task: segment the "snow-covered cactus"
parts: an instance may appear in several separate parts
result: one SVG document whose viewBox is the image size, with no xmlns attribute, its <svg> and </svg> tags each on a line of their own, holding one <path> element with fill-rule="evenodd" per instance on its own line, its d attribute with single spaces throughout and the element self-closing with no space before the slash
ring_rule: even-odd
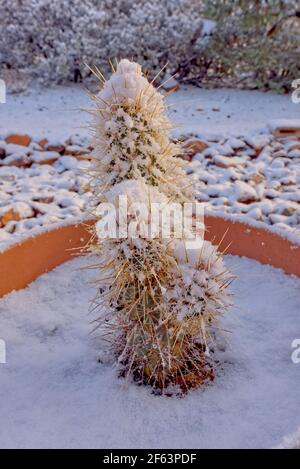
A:
<svg viewBox="0 0 300 469">
<path fill-rule="evenodd" d="M 185 199 L 192 201 L 191 181 L 184 171 L 181 160 L 177 156 L 181 151 L 180 145 L 172 142 L 169 135 L 171 125 L 165 114 L 164 98 L 142 74 L 140 66 L 122 59 L 110 80 L 104 82 L 101 92 L 94 98 L 97 104 L 95 112 L 94 161 L 92 172 L 96 206 L 95 213 L 97 220 L 94 233 L 98 241 L 94 249 L 99 254 L 100 287 L 96 300 L 100 308 L 100 317 L 96 320 L 106 338 L 110 339 L 123 376 L 133 376 L 137 382 L 151 385 L 162 393 L 185 392 L 213 377 L 213 361 L 208 357 L 215 327 L 221 313 L 228 307 L 228 292 L 226 288 L 231 280 L 231 276 L 226 269 L 220 256 L 209 242 L 203 240 L 203 227 L 195 222 L 193 210 L 185 211 L 183 207 Z M 127 203 L 124 209 L 122 196 Z M 165 219 L 166 211 L 170 216 Z"/>
<path fill-rule="evenodd" d="M 99 73 L 99 78 L 103 83 L 103 89 L 94 98 L 96 108 L 94 112 L 95 116 L 95 132 L 93 144 L 95 148 L 94 173 L 98 181 L 96 188 L 99 196 L 113 185 L 127 179 L 136 179 L 142 177 L 149 184 L 157 187 L 161 191 L 173 198 L 183 200 L 187 197 L 191 197 L 193 183 L 183 170 L 184 161 L 177 157 L 182 150 L 179 144 L 172 141 L 169 134 L 172 125 L 166 115 L 166 109 L 163 95 L 158 92 L 142 73 L 140 65 L 123 59 L 118 65 L 116 70 L 108 81 L 103 81 L 103 76 Z"/>
</svg>

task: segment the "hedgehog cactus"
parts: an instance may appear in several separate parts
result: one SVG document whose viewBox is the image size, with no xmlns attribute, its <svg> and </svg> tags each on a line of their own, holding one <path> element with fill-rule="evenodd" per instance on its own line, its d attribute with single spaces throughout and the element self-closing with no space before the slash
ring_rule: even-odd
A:
<svg viewBox="0 0 300 469">
<path fill-rule="evenodd" d="M 94 248 L 99 255 L 99 266 L 102 278 L 96 304 L 101 305 L 98 324 L 106 338 L 110 337 L 122 376 L 131 376 L 138 382 L 152 385 L 155 390 L 165 393 L 185 392 L 213 377 L 212 361 L 209 357 L 209 350 L 213 340 L 212 333 L 222 312 L 229 306 L 227 287 L 232 279 L 215 248 L 201 237 L 202 233 L 198 226 L 193 226 L 193 211 L 179 216 L 178 212 L 173 213 L 167 237 L 164 228 L 164 211 L 175 200 L 179 206 L 186 200 L 194 201 L 190 178 L 184 171 L 182 160 L 175 155 L 182 153 L 180 145 L 171 141 L 169 134 L 171 125 L 165 114 L 164 98 L 142 74 L 140 65 L 122 59 L 110 80 L 104 82 L 101 92 L 94 98 L 96 102 L 94 130 L 94 160 L 92 170 L 96 207 L 95 214 L 98 219 L 94 233 L 98 241 Z M 103 236 L 103 229 L 112 222 L 116 228 L 113 236 Z M 126 196 L 126 213 L 120 211 L 120 196 Z M 112 209 L 107 217 L 102 210 L 103 204 L 109 204 Z M 159 211 L 153 218 L 153 206 Z M 122 235 L 125 222 L 126 236 Z M 135 230 L 131 231 L 133 221 Z"/>
</svg>

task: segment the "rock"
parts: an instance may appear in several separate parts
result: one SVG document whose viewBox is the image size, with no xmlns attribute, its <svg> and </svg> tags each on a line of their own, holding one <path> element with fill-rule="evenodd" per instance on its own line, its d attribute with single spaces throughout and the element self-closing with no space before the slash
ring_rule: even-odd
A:
<svg viewBox="0 0 300 469">
<path fill-rule="evenodd" d="M 251 217 L 252 218 L 257 220 L 261 220 L 262 218 L 262 213 L 260 209 L 261 208 L 256 207 L 251 209 L 247 212 L 247 216 Z"/>
<path fill-rule="evenodd" d="M 44 148 L 40 146 L 37 142 L 32 141 L 29 146 L 29 148 L 33 151 L 37 150 L 38 151 L 44 151 Z"/>
<path fill-rule="evenodd" d="M 257 194 L 254 188 L 245 182 L 243 181 L 236 181 L 234 184 L 236 196 L 237 201 L 245 203 L 249 203 L 257 201 L 259 199 Z"/>
<path fill-rule="evenodd" d="M 45 148 L 48 143 L 49 143 L 47 139 L 45 138 L 40 140 L 39 139 L 38 144 L 43 148 Z"/>
<path fill-rule="evenodd" d="M 240 150 L 244 148 L 245 148 L 246 144 L 245 141 L 237 138 L 229 138 L 226 143 L 227 144 L 234 150 Z"/>
<path fill-rule="evenodd" d="M 287 224 L 287 217 L 283 215 L 275 214 L 269 214 L 269 218 L 272 224 L 283 223 Z"/>
<path fill-rule="evenodd" d="M 300 141 L 298 140 L 290 140 L 286 145 L 286 149 L 289 151 L 296 150 L 300 150 Z"/>
<path fill-rule="evenodd" d="M 246 137 L 246 143 L 253 148 L 258 152 L 262 150 L 266 145 L 268 145 L 271 139 L 270 135 L 264 135 L 266 134 L 262 135 L 258 135 L 253 137 Z"/>
<path fill-rule="evenodd" d="M 18 221 L 25 218 L 30 218 L 34 216 L 34 212 L 32 208 L 27 204 L 23 202 L 16 202 L 13 207 L 8 207 L 1 209 L 0 216 L 0 227 L 6 226 L 10 221 Z"/>
<path fill-rule="evenodd" d="M 49 204 L 53 202 L 54 200 L 54 196 L 53 196 L 47 195 L 49 196 L 36 196 L 32 199 L 33 201 L 42 203 Z"/>
<path fill-rule="evenodd" d="M 167 75 L 164 77 L 164 81 L 161 86 L 163 90 L 169 93 L 175 92 L 179 90 L 180 88 L 180 86 L 178 82 L 174 77 L 174 76 Z"/>
<path fill-rule="evenodd" d="M 287 207 L 282 210 L 281 214 L 285 216 L 289 216 L 293 215 L 296 211 L 296 208 L 294 207 Z"/>
<path fill-rule="evenodd" d="M 78 166 L 78 162 L 76 158 L 72 156 L 62 156 L 61 158 L 60 156 L 59 163 L 67 170 L 72 170 L 77 168 Z"/>
<path fill-rule="evenodd" d="M 61 155 L 57 152 L 53 151 L 34 151 L 31 157 L 34 163 L 43 164 L 48 164 L 50 165 L 56 161 L 60 156 Z"/>
<path fill-rule="evenodd" d="M 286 163 L 288 160 L 284 157 L 279 157 L 275 159 L 271 162 L 272 168 L 285 168 Z"/>
<path fill-rule="evenodd" d="M 215 148 L 220 155 L 225 156 L 230 156 L 234 154 L 234 152 L 232 148 L 229 144 L 225 143 L 227 144 L 219 144 L 215 146 Z"/>
<path fill-rule="evenodd" d="M 289 186 L 294 185 L 297 183 L 296 179 L 292 174 L 290 175 L 289 175 L 281 179 L 281 185 L 285 186 Z"/>
<path fill-rule="evenodd" d="M 198 171 L 197 172 L 197 176 L 199 177 L 200 181 L 202 181 L 208 184 L 215 184 L 218 182 L 217 177 L 210 173 L 210 172 L 203 169 L 202 169 Z"/>
<path fill-rule="evenodd" d="M 272 154 L 273 159 L 274 158 L 278 158 L 285 157 L 287 156 L 287 151 L 283 149 L 280 150 L 276 151 Z"/>
<path fill-rule="evenodd" d="M 264 177 L 261 173 L 255 172 L 257 173 L 252 173 L 249 178 L 249 180 L 253 181 L 255 184 L 259 184 L 265 180 L 265 175 Z"/>
<path fill-rule="evenodd" d="M 0 160 L 5 158 L 6 154 L 6 152 L 4 148 L 0 147 Z"/>
<path fill-rule="evenodd" d="M 8 166 L 12 166 L 20 168 L 27 168 L 31 166 L 32 162 L 31 158 L 25 155 L 12 154 L 8 156 L 3 160 L 2 159 L 2 164 Z"/>
<path fill-rule="evenodd" d="M 65 146 L 61 144 L 62 145 L 53 145 L 49 144 L 48 146 L 46 143 L 45 148 L 47 151 L 56 152 L 62 155 L 65 151 Z"/>
<path fill-rule="evenodd" d="M 190 140 L 183 145 L 183 147 L 186 151 L 185 156 L 186 154 L 189 160 L 190 160 L 198 153 L 200 153 L 208 147 L 208 144 L 205 142 L 201 140 Z"/>
<path fill-rule="evenodd" d="M 243 165 L 244 162 L 238 157 L 230 157 L 219 155 L 217 155 L 213 157 L 213 160 L 216 166 L 224 168 L 235 167 L 242 165 Z"/>
<path fill-rule="evenodd" d="M 289 137 L 294 135 L 295 136 L 300 137 L 300 119 L 276 119 L 269 122 L 268 126 L 271 132 L 277 137 L 285 137 L 285 136 Z"/>
<path fill-rule="evenodd" d="M 204 153 L 202 153 L 205 158 L 210 158 L 219 154 L 219 153 L 216 148 L 212 147 L 208 147 L 202 152 Z"/>
<path fill-rule="evenodd" d="M 10 144 L 14 144 L 27 147 L 31 142 L 31 138 L 29 135 L 23 134 L 25 135 L 17 134 L 11 134 L 5 139 L 6 143 Z"/>
<path fill-rule="evenodd" d="M 291 158 L 300 158 L 300 151 L 299 149 L 295 149 L 290 151 L 289 150 L 288 157 Z"/>
<path fill-rule="evenodd" d="M 65 150 L 64 155 L 66 155 L 78 157 L 90 154 L 90 150 L 88 148 L 77 145 L 68 145 Z"/>
<path fill-rule="evenodd" d="M 12 220 L 7 223 L 6 223 L 5 227 L 5 231 L 10 234 L 13 234 L 15 232 L 16 226 L 16 221 Z"/>
<path fill-rule="evenodd" d="M 265 191 L 265 197 L 269 199 L 274 199 L 279 198 L 281 194 L 279 194 L 281 193 L 273 188 L 270 188 Z"/>
<path fill-rule="evenodd" d="M 31 153 L 31 149 L 17 144 L 9 143 L 11 144 L 6 144 L 5 149 L 6 153 L 8 156 L 14 154 L 14 155 L 23 156 L 29 155 Z"/>
</svg>

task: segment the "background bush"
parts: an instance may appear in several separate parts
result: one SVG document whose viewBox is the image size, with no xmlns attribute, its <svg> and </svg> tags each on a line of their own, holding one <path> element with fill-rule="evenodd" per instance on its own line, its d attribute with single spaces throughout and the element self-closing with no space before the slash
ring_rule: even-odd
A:
<svg viewBox="0 0 300 469">
<path fill-rule="evenodd" d="M 82 67 L 83 62 L 107 68 L 109 59 L 128 57 L 137 60 L 150 68 L 154 73 L 168 61 L 174 69 L 189 53 L 189 48 L 201 31 L 201 22 L 196 0 L 46 0 L 0 0 L 1 36 L 0 63 L 2 67 L 25 70 L 44 83 L 58 83 L 72 79 L 78 61 Z"/>
<path fill-rule="evenodd" d="M 201 12 L 204 16 L 217 21 L 217 27 L 210 41 L 205 43 L 203 48 L 181 65 L 180 69 L 181 77 L 195 84 L 201 83 L 217 86 L 232 86 L 246 88 L 271 89 L 282 92 L 290 91 L 293 79 L 300 77 L 300 12 L 296 15 L 297 9 L 300 5 L 298 0 L 210 0 L 204 2 Z M 273 26 L 276 26 L 272 34 L 267 34 Z"/>
<path fill-rule="evenodd" d="M 46 84 L 74 81 L 74 70 L 79 67 L 85 79 L 90 73 L 83 63 L 96 64 L 107 71 L 109 59 L 128 57 L 135 59 L 150 69 L 152 75 L 169 61 L 168 71 L 172 73 L 176 71 L 181 80 L 202 86 L 232 86 L 246 88 L 272 89 L 281 92 L 290 90 L 291 81 L 300 76 L 299 54 L 300 50 L 300 17 L 287 17 L 297 11 L 299 0 L 95 0 L 0 0 L 1 27 L 0 32 L 0 74 L 17 71 L 22 75 L 37 79 Z M 201 17 L 215 21 L 217 25 L 212 35 L 203 39 L 203 25 Z M 274 33 L 268 36 L 267 32 L 276 24 Z M 210 29 L 212 23 L 205 23 L 205 29 Z"/>
</svg>

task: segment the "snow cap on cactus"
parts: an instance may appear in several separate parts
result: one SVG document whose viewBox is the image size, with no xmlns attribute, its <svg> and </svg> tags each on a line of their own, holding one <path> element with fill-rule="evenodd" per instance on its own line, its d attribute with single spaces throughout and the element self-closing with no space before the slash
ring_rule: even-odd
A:
<svg viewBox="0 0 300 469">
<path fill-rule="evenodd" d="M 163 192 L 174 199 L 182 201 L 193 197 L 193 180 L 184 171 L 185 162 L 177 156 L 183 153 L 181 145 L 173 141 L 170 135 L 172 125 L 166 114 L 166 109 L 163 96 L 143 74 L 140 65 L 123 59 L 112 74 L 111 78 L 103 83 L 103 78 L 99 75 L 100 83 L 102 87 L 101 91 L 94 96 L 95 108 L 91 111 L 94 116 L 94 149 L 93 160 L 94 192 L 100 201 L 103 193 L 112 186 L 126 179 L 138 179 L 142 177 L 152 186 L 156 186 Z"/>
<path fill-rule="evenodd" d="M 109 80 L 105 82 L 103 88 L 99 94 L 99 98 L 109 105 L 115 104 L 119 104 L 123 102 L 132 103 L 139 98 L 144 104 L 150 105 L 153 108 L 158 105 L 163 106 L 163 97 L 161 94 L 157 93 L 152 83 L 150 83 L 143 75 L 141 67 L 139 64 L 130 61 L 125 58 L 118 63 L 116 71 Z"/>
</svg>

